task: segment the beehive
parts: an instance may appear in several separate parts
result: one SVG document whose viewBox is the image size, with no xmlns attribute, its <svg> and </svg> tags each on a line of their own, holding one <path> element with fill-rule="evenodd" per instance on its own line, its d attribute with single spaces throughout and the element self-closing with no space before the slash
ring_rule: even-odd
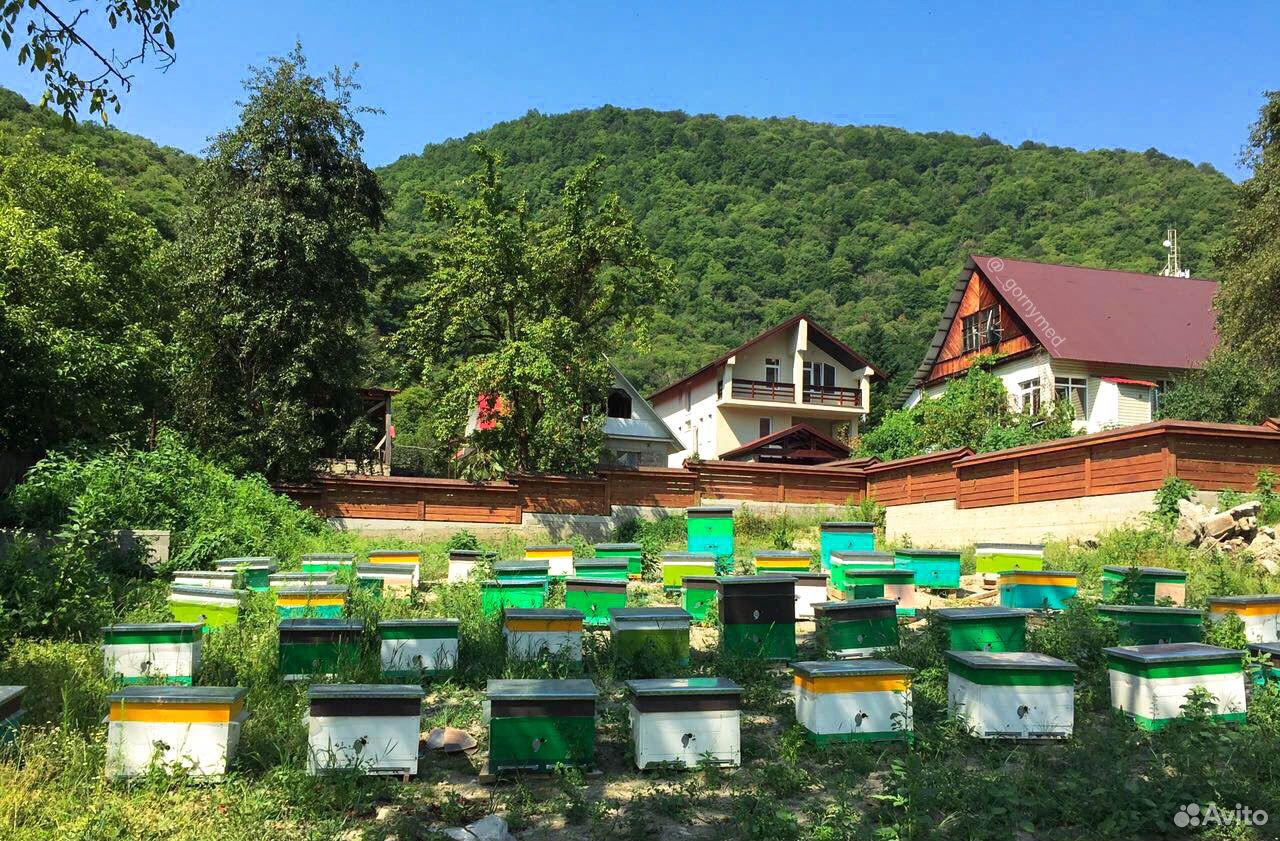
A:
<svg viewBox="0 0 1280 841">
<path fill-rule="evenodd" d="M 243 575 L 244 587 L 252 592 L 264 592 L 269 588 L 268 581 L 269 575 L 276 571 L 277 567 L 273 558 L 265 556 L 226 558 L 215 561 L 215 568 L 219 570 L 231 570 L 238 571 Z"/>
<path fill-rule="evenodd" d="M 888 660 L 865 659 L 837 661 L 807 661 L 791 663 L 794 676 L 794 699 L 796 719 L 806 730 L 810 739 L 820 745 L 834 742 L 904 740 L 912 739 L 913 725 L 911 684 L 914 669 Z"/>
<path fill-rule="evenodd" d="M 283 587 L 300 587 L 326 585 L 334 583 L 337 574 L 333 572 L 303 572 L 272 573 L 268 578 L 268 584 L 271 589 L 277 589 Z"/>
<path fill-rule="evenodd" d="M 168 769 L 183 769 L 192 776 L 220 777 L 228 772 L 239 742 L 242 726 L 249 716 L 244 704 L 247 689 L 232 687 L 212 687 L 131 685 L 107 696 L 109 707 L 105 772 L 108 777 L 130 777 L 144 774 L 155 765 Z"/>
<path fill-rule="evenodd" d="M 279 624 L 279 672 L 284 681 L 308 680 L 313 677 L 331 677 L 352 672 L 360 663 L 364 626 L 362 620 L 329 618 L 297 618 L 281 620 Z"/>
<path fill-rule="evenodd" d="M 900 642 L 895 601 L 883 598 L 870 598 L 857 600 L 824 602 L 814 605 L 818 649 L 831 657 L 848 658 L 870 657 L 878 650 L 895 646 Z"/>
<path fill-rule="evenodd" d="M 1193 609 L 1142 605 L 1099 605 L 1097 609 L 1101 618 L 1115 623 L 1118 629 L 1118 641 L 1125 646 L 1199 642 L 1203 639 L 1202 612 Z"/>
<path fill-rule="evenodd" d="M 999 595 L 1001 605 L 1008 608 L 1023 608 L 1041 610 L 1064 610 L 1068 601 L 1077 596 L 1078 573 L 1069 571 L 1031 570 L 1019 569 L 999 572 Z"/>
<path fill-rule="evenodd" d="M 709 609 L 716 601 L 718 590 L 718 578 L 712 575 L 685 576 L 682 580 L 684 609 L 688 612 L 693 620 L 702 621 L 707 619 Z"/>
<path fill-rule="evenodd" d="M 994 606 L 990 607 L 950 608 L 934 610 L 932 615 L 940 621 L 948 636 L 948 649 L 959 651 L 1021 652 L 1025 650 L 1025 635 L 1027 611 Z"/>
<path fill-rule="evenodd" d="M 821 564 L 824 569 L 831 569 L 832 553 L 855 552 L 870 552 L 874 550 L 874 524 L 869 522 L 846 521 L 840 522 L 832 521 L 820 523 L 819 530 Z"/>
<path fill-rule="evenodd" d="M 283 587 L 275 591 L 277 614 L 281 619 L 308 617 L 325 618 L 341 617 L 345 611 L 347 587 L 343 585 L 315 585 L 317 586 Z"/>
<path fill-rule="evenodd" d="M 354 555 L 350 553 L 309 553 L 300 555 L 301 568 L 303 572 L 326 574 L 336 574 L 345 570 L 350 570 L 354 564 Z"/>
<path fill-rule="evenodd" d="M 482 611 L 485 616 L 499 615 L 504 608 L 541 608 L 545 605 L 548 581 L 544 578 L 511 578 L 502 580 L 481 581 Z"/>
<path fill-rule="evenodd" d="M 215 628 L 236 623 L 243 599 L 248 596 L 248 590 L 236 590 L 174 585 L 170 589 L 169 604 L 174 620 L 181 623 L 201 622 L 206 628 Z"/>
<path fill-rule="evenodd" d="M 814 620 L 813 606 L 818 603 L 826 602 L 828 598 L 829 575 L 825 572 L 812 573 L 808 572 L 789 573 L 795 581 L 795 594 L 796 608 L 795 615 L 797 620 Z"/>
<path fill-rule="evenodd" d="M 646 664 L 688 666 L 690 657 L 690 630 L 692 618 L 688 611 L 672 607 L 640 607 L 636 608 L 614 608 L 609 611 L 609 627 L 615 656 L 633 665 Z"/>
<path fill-rule="evenodd" d="M 1260 667 L 1260 673 L 1255 675 L 1255 682 L 1262 683 L 1280 681 L 1280 643 L 1274 642 L 1267 643 L 1252 643 L 1247 646 L 1251 656 L 1264 658 L 1266 662 Z"/>
<path fill-rule="evenodd" d="M 1043 566 L 1043 546 L 1038 544 L 988 543 L 977 543 L 975 547 L 974 559 L 977 573 L 1001 573 L 1007 570 L 1041 570 Z"/>
<path fill-rule="evenodd" d="M 419 679 L 424 676 L 438 676 L 452 672 L 458 661 L 458 643 L 460 620 L 453 618 L 431 618 L 427 619 L 404 619 L 382 620 L 377 625 L 382 673 L 385 677 Z"/>
<path fill-rule="evenodd" d="M 15 742 L 17 738 L 25 712 L 23 708 L 23 697 L 26 691 L 26 686 L 8 685 L 0 685 L 0 747 Z"/>
<path fill-rule="evenodd" d="M 717 561 L 715 555 L 708 553 L 663 553 L 661 559 L 662 580 L 665 590 L 677 590 L 683 586 L 683 581 L 686 576 L 715 576 L 717 567 Z"/>
<path fill-rule="evenodd" d="M 506 769 L 550 770 L 559 764 L 589 768 L 594 764 L 596 688 L 592 682 L 584 679 L 556 680 L 507 679 L 487 681 L 486 713 L 489 729 L 489 769 L 494 772 Z"/>
<path fill-rule="evenodd" d="M 755 576 L 721 577 L 719 581 L 718 601 L 721 630 L 720 644 L 722 651 L 733 656 L 781 660 L 794 658 L 796 649 L 795 626 L 795 580 L 783 575 L 759 575 Z"/>
<path fill-rule="evenodd" d="M 784 573 L 807 573 L 810 567 L 811 555 L 806 552 L 774 550 L 763 550 L 754 552 L 754 562 L 756 574 Z"/>
<path fill-rule="evenodd" d="M 1056 739 L 1071 737 L 1074 720 L 1074 675 L 1077 669 L 1073 664 L 1041 653 L 980 651 L 945 651 L 948 669 L 948 714 L 959 718 L 980 738 Z"/>
<path fill-rule="evenodd" d="M 565 578 L 573 574 L 573 546 L 568 544 L 553 544 L 529 546 L 525 548 L 525 560 L 546 562 L 548 569 L 547 574 L 553 578 Z"/>
<path fill-rule="evenodd" d="M 1241 651 L 1197 643 L 1167 644 L 1117 647 L 1103 649 L 1108 664 L 1112 707 L 1132 717 L 1140 729 L 1157 730 L 1179 717 L 1190 690 L 1200 687 L 1213 697 L 1213 716 L 1219 720 L 1241 722 L 1245 721 L 1246 703 Z"/>
<path fill-rule="evenodd" d="M 517 660 L 530 660 L 545 657 L 563 658 L 573 661 L 581 661 L 584 618 L 582 611 L 569 609 L 540 609 L 506 608 L 503 612 L 503 632 L 508 657 Z"/>
<path fill-rule="evenodd" d="M 497 580 L 510 580 L 541 579 L 544 584 L 549 580 L 549 561 L 536 559 L 526 559 L 518 561 L 499 561 L 494 563 L 494 575 Z"/>
<path fill-rule="evenodd" d="M 717 572 L 727 572 L 731 567 L 734 550 L 734 531 L 733 508 L 725 506 L 704 506 L 686 509 L 687 529 L 687 548 L 689 553 L 698 554 L 710 554 L 716 557 L 719 564 Z"/>
<path fill-rule="evenodd" d="M 580 611 L 584 616 L 584 621 L 587 626 L 599 627 L 609 625 L 609 608 L 621 608 L 626 606 L 628 581 L 624 576 L 620 579 L 604 578 L 568 578 L 565 583 L 565 607 Z"/>
<path fill-rule="evenodd" d="M 413 564 L 369 563 L 356 565 L 356 580 L 361 583 L 377 580 L 381 584 L 373 586 L 377 594 L 385 598 L 408 599 L 414 591 L 419 567 Z"/>
<path fill-rule="evenodd" d="M 598 559 L 615 558 L 626 558 L 628 565 L 628 577 L 634 580 L 640 580 L 643 570 L 643 549 L 640 543 L 603 543 L 594 545 L 595 554 Z"/>
<path fill-rule="evenodd" d="M 448 568 L 447 579 L 448 583 L 457 583 L 470 580 L 483 553 L 478 550 L 450 549 L 448 555 Z"/>
<path fill-rule="evenodd" d="M 356 768 L 369 775 L 412 775 L 417 772 L 421 709 L 424 690 L 418 685 L 370 684 L 347 684 L 325 685 L 313 684 L 308 689 L 308 770 L 312 775 L 332 770 Z"/>
<path fill-rule="evenodd" d="M 914 583 L 916 588 L 937 589 L 958 589 L 960 584 L 960 550 L 903 548 L 895 551 L 895 567 L 909 569 L 915 572 Z"/>
<path fill-rule="evenodd" d="M 1167 599 L 1172 606 L 1182 606 L 1185 602 L 1185 585 L 1187 573 L 1182 570 L 1154 567 L 1103 566 L 1102 585 L 1103 598 L 1107 600 L 1112 599 L 1117 589 L 1133 570 L 1138 570 L 1134 591 L 1135 603 L 1143 605 L 1157 605 Z"/>
<path fill-rule="evenodd" d="M 217 570 L 213 571 L 199 570 L 177 570 L 172 573 L 172 584 L 186 586 L 233 590 L 242 588 L 243 581 L 240 572 L 233 570 Z"/>
<path fill-rule="evenodd" d="M 370 564 L 383 565 L 411 565 L 414 571 L 412 585 L 415 589 L 420 584 L 421 566 L 421 552 L 417 550 L 379 549 L 373 549 L 368 552 L 367 559 Z"/>
<path fill-rule="evenodd" d="M 1233 613 L 1243 621 L 1246 640 L 1251 643 L 1267 643 L 1280 641 L 1280 595 L 1244 595 L 1234 596 L 1213 597 L 1209 599 L 1209 617 L 1211 621 L 1218 621 Z"/>
<path fill-rule="evenodd" d="M 615 558 L 592 558 L 574 559 L 573 576 L 579 578 L 594 578 L 628 580 L 629 576 L 629 563 L 627 558 L 619 557 Z"/>
<path fill-rule="evenodd" d="M 118 624 L 102 628 L 105 674 L 124 683 L 158 682 L 179 685 L 191 685 L 199 669 L 204 623 L 198 622 L 135 624 Z"/>
<path fill-rule="evenodd" d="M 846 568 L 843 573 L 844 577 L 843 591 L 847 600 L 854 600 L 874 598 L 885 598 L 895 601 L 898 616 L 914 616 L 916 611 L 915 600 L 914 571 L 909 569 Z"/>
<path fill-rule="evenodd" d="M 741 763 L 740 731 L 742 688 L 733 681 L 718 677 L 632 679 L 626 682 L 630 703 L 632 740 L 637 768 L 642 770 L 654 765 L 671 765 L 687 767 L 709 764 L 736 767 Z"/>
</svg>

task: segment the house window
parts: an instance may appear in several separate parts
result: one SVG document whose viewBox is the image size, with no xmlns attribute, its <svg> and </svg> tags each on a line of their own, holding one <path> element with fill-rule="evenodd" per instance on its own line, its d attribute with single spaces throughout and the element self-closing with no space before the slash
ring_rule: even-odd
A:
<svg viewBox="0 0 1280 841">
<path fill-rule="evenodd" d="M 811 363 L 807 362 L 804 365 L 804 386 L 809 387 L 827 388 L 835 386 L 835 367 L 831 364 L 815 362 Z"/>
<path fill-rule="evenodd" d="M 637 451 L 616 451 L 614 461 L 617 466 L 626 467 L 638 467 L 640 464 L 641 454 Z"/>
<path fill-rule="evenodd" d="M 759 437 L 764 437 L 770 435 L 772 432 L 772 419 L 769 417 L 762 417 L 759 421 Z"/>
<path fill-rule="evenodd" d="M 1039 377 L 1018 383 L 1018 407 L 1021 412 L 1027 414 L 1037 414 L 1041 409 L 1041 391 Z"/>
<path fill-rule="evenodd" d="M 1164 394 L 1175 386 L 1174 381 L 1165 379 L 1163 380 L 1155 380 L 1155 386 L 1150 392 L 1151 416 L 1153 420 L 1158 417 L 1161 400 Z"/>
<path fill-rule="evenodd" d="M 1087 399 L 1087 380 L 1083 378 L 1057 377 L 1055 381 L 1055 400 L 1068 400 L 1072 404 L 1075 420 L 1085 420 L 1088 414 Z"/>
<path fill-rule="evenodd" d="M 971 315 L 965 316 L 962 321 L 963 341 L 963 348 L 966 353 L 976 351 L 984 347 L 998 344 L 1001 337 L 1001 327 L 998 306 L 993 306 L 981 310 Z"/>
<path fill-rule="evenodd" d="M 612 389 L 609 394 L 607 401 L 607 416 L 611 418 L 632 418 L 632 401 L 630 395 L 626 392 L 620 389 Z"/>
<path fill-rule="evenodd" d="M 780 361 L 774 358 L 766 358 L 764 367 L 765 371 L 765 381 L 768 383 L 776 383 L 780 381 L 780 374 L 781 370 Z"/>
</svg>

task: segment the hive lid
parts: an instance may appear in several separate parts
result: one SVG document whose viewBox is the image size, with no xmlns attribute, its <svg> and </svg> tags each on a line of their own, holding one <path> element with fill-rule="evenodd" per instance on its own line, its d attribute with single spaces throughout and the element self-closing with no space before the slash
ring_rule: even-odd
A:
<svg viewBox="0 0 1280 841">
<path fill-rule="evenodd" d="M 503 579 L 487 580 L 481 582 L 481 588 L 506 588 L 538 586 L 546 586 L 546 581 L 544 577 L 515 577 Z"/>
<path fill-rule="evenodd" d="M 358 577 L 361 573 L 374 574 L 390 574 L 413 575 L 419 568 L 417 564 L 407 563 L 363 563 L 354 566 Z"/>
<path fill-rule="evenodd" d="M 1102 649 L 1105 654 L 1124 660 L 1145 664 L 1153 664 L 1175 662 L 1189 662 L 1218 660 L 1242 656 L 1242 651 L 1199 643 L 1170 643 L 1163 644 L 1111 647 Z"/>
<path fill-rule="evenodd" d="M 1224 604 L 1246 605 L 1255 604 L 1275 604 L 1280 603 L 1280 595 L 1272 594 L 1260 594 L 1258 595 L 1241 595 L 1210 597 L 1208 601 L 1210 605 L 1217 603 Z"/>
<path fill-rule="evenodd" d="M 713 589 L 718 587 L 718 577 L 714 575 L 687 575 L 682 577 L 681 583 L 687 590 L 691 584 L 696 585 L 708 585 L 704 587 L 700 586 L 698 589 Z"/>
<path fill-rule="evenodd" d="M 234 570 L 175 570 L 172 574 L 173 578 L 182 577 L 200 577 L 233 580 L 238 573 Z"/>
<path fill-rule="evenodd" d="M 628 584 L 627 580 L 622 578 L 580 577 L 569 577 L 565 579 L 566 588 L 570 586 L 604 588 L 621 590 L 625 592 Z"/>
<path fill-rule="evenodd" d="M 0 685 L 0 706 L 3 706 L 22 696 L 28 688 L 24 685 Z"/>
<path fill-rule="evenodd" d="M 815 612 L 837 612 L 887 608 L 896 609 L 897 603 L 894 599 L 880 598 L 867 598 L 861 599 L 816 603 L 812 606 Z"/>
<path fill-rule="evenodd" d="M 1280 657 L 1280 642 L 1269 642 L 1267 643 L 1250 643 L 1248 646 L 1249 651 L 1256 655 L 1265 655 L 1273 657 Z"/>
<path fill-rule="evenodd" d="M 170 595 L 181 595 L 198 596 L 209 598 L 235 599 L 239 600 L 247 596 L 249 591 L 245 590 L 221 588 L 201 587 L 203 586 L 174 584 L 170 586 Z"/>
<path fill-rule="evenodd" d="M 356 619 L 332 618 L 292 618 L 280 620 L 278 628 L 281 632 L 288 631 L 320 631 L 347 630 L 359 632 L 363 632 L 364 624 L 362 620 Z"/>
<path fill-rule="evenodd" d="M 486 686 L 486 695 L 489 700 L 595 700 L 598 694 L 594 683 L 587 679 L 489 679 Z"/>
<path fill-rule="evenodd" d="M 576 609 L 530 608 L 503 608 L 503 619 L 576 619 L 581 620 L 585 618 L 584 613 Z"/>
<path fill-rule="evenodd" d="M 330 572 L 317 572 L 295 571 L 294 572 L 274 573 L 269 576 L 268 581 L 313 581 L 318 580 L 329 581 L 333 580 L 334 573 Z"/>
<path fill-rule="evenodd" d="M 979 621 L 996 619 L 1023 618 L 1031 612 L 1024 609 L 1017 609 L 995 606 L 983 606 L 981 607 L 957 608 L 945 608 L 932 611 L 938 616 L 947 621 Z"/>
<path fill-rule="evenodd" d="M 344 585 L 333 585 L 322 584 L 310 586 L 297 586 L 276 588 L 277 596 L 316 595 L 346 595 L 348 588 Z"/>
<path fill-rule="evenodd" d="M 420 685 L 406 684 L 310 684 L 307 694 L 309 700 L 346 700 L 390 698 L 401 699 L 411 698 L 420 700 L 425 697 L 425 691 Z"/>
<path fill-rule="evenodd" d="M 354 553 L 305 553 L 300 556 L 301 561 L 329 560 L 334 561 L 349 561 L 354 560 Z"/>
<path fill-rule="evenodd" d="M 1118 605 L 1104 604 L 1097 607 L 1099 613 L 1137 614 L 1181 616 L 1201 615 L 1201 611 L 1195 609 L 1187 608 L 1145 605 Z"/>
<path fill-rule="evenodd" d="M 960 651 L 949 650 L 944 653 L 949 659 L 974 669 L 1015 670 L 1022 670 L 1026 669 L 1076 672 L 1079 668 L 1070 662 L 1037 652 L 1012 652 Z"/>
<path fill-rule="evenodd" d="M 682 619 L 688 621 L 692 620 L 691 614 L 682 608 L 670 607 L 642 607 L 620 608 L 614 607 L 607 609 L 611 620 L 659 620 Z"/>
<path fill-rule="evenodd" d="M 642 551 L 642 545 L 638 543 L 599 543 L 594 545 L 594 549 L 598 551 Z"/>
<path fill-rule="evenodd" d="M 1001 576 L 1017 575 L 1042 576 L 1060 578 L 1078 578 L 1080 573 L 1073 571 L 1049 570 L 1030 570 L 1015 569 L 1011 570 L 1005 570 L 998 573 Z"/>
<path fill-rule="evenodd" d="M 135 685 L 127 685 L 120 690 L 105 696 L 109 702 L 119 703 L 198 704 L 232 704 L 242 700 L 247 694 L 247 689 L 240 687 L 185 686 L 165 685 Z"/>
<path fill-rule="evenodd" d="M 888 674 L 915 674 L 915 669 L 893 661 L 882 659 L 856 659 L 858 660 L 818 661 L 800 661 L 789 663 L 790 667 L 798 674 L 811 677 Z"/>
<path fill-rule="evenodd" d="M 676 561 L 689 561 L 693 560 L 710 562 L 714 563 L 716 560 L 716 555 L 712 553 L 669 552 L 661 553 L 661 561 L 671 560 Z"/>
<path fill-rule="evenodd" d="M 692 678 L 669 678 L 629 680 L 625 682 L 627 689 L 633 694 L 639 697 L 680 695 L 684 696 L 705 695 L 742 694 L 743 688 L 730 679 L 719 677 L 694 677 Z"/>
<path fill-rule="evenodd" d="M 720 584 L 733 586 L 742 585 L 776 585 L 788 582 L 794 583 L 794 576 L 780 573 L 768 573 L 768 574 L 733 576 L 718 576 L 717 579 Z"/>
<path fill-rule="evenodd" d="M 456 618 L 412 618 L 408 619 L 396 619 L 380 620 L 377 624 L 377 628 L 410 627 L 456 627 L 460 625 L 460 620 Z"/>
<path fill-rule="evenodd" d="M 875 578 L 884 577 L 914 578 L 915 570 L 904 568 L 873 568 L 869 567 L 863 568 L 853 567 L 844 569 L 842 573 L 846 579 L 861 577 Z"/>
<path fill-rule="evenodd" d="M 542 544 L 540 545 L 529 545 L 525 547 L 525 551 L 546 551 L 550 550 L 563 551 L 573 551 L 573 544 Z"/>
<path fill-rule="evenodd" d="M 501 561 L 497 562 L 493 565 L 495 572 L 524 571 L 546 571 L 549 567 L 547 560 L 532 559 L 534 560 L 506 561 Z"/>
<path fill-rule="evenodd" d="M 450 549 L 448 553 L 449 559 L 477 559 L 486 553 L 480 550 Z"/>
<path fill-rule="evenodd" d="M 702 507 L 686 508 L 686 517 L 715 517 L 732 516 L 734 509 L 730 506 L 700 506 Z"/>
<path fill-rule="evenodd" d="M 610 557 L 594 558 L 574 559 L 574 568 L 583 568 L 604 567 L 613 568 L 627 566 L 628 559 L 621 557 L 612 558 Z"/>
<path fill-rule="evenodd" d="M 173 622 L 169 623 L 123 623 L 100 627 L 100 633 L 127 634 L 152 633 L 160 634 L 184 631 L 198 631 L 203 629 L 204 623 L 199 622 L 187 623 Z"/>
<path fill-rule="evenodd" d="M 1139 567 L 1120 565 L 1107 565 L 1102 568 L 1104 572 L 1109 572 L 1118 573 L 1122 575 L 1127 573 L 1132 569 L 1137 569 L 1142 575 L 1157 575 L 1187 577 L 1187 572 L 1184 570 L 1180 570 L 1168 568 L 1154 567 Z"/>
<path fill-rule="evenodd" d="M 934 549 L 912 548 L 897 549 L 895 553 L 907 556 L 934 557 L 953 557 L 961 554 L 961 550 L 957 549 Z"/>
<path fill-rule="evenodd" d="M 824 572 L 794 572 L 784 574 L 795 580 L 797 584 L 804 584 L 811 585 L 819 583 L 825 584 L 829 582 L 829 574 Z"/>
<path fill-rule="evenodd" d="M 874 529 L 874 523 L 865 521 L 829 521 L 820 523 L 820 531 L 831 531 L 852 530 L 865 531 Z"/>
<path fill-rule="evenodd" d="M 253 569 L 271 568 L 275 568 L 274 558 L 267 556 L 242 557 L 226 558 L 215 560 L 215 567 L 232 566 L 242 566 Z"/>
<path fill-rule="evenodd" d="M 831 555 L 833 562 L 838 561 L 882 561 L 892 565 L 894 558 L 892 553 L 881 551 L 833 551 Z"/>
<path fill-rule="evenodd" d="M 418 550 L 396 549 L 370 549 L 366 555 L 370 556 L 376 555 L 381 556 L 408 557 L 421 557 L 421 552 Z"/>
<path fill-rule="evenodd" d="M 791 558 L 804 559 L 808 560 L 812 557 L 810 552 L 783 550 L 759 550 L 754 552 L 754 557 L 758 558 L 765 557 Z"/>
<path fill-rule="evenodd" d="M 1044 546 L 1040 544 L 996 543 L 979 543 L 975 545 L 975 553 L 979 553 L 987 551 L 1026 552 L 1030 553 L 1039 552 L 1043 552 Z"/>
</svg>

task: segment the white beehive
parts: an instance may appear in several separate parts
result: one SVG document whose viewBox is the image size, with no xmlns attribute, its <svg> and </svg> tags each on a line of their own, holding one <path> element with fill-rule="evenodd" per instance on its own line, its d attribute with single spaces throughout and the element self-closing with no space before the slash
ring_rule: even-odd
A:
<svg viewBox="0 0 1280 841">
<path fill-rule="evenodd" d="M 371 684 L 348 684 L 326 685 L 312 684 L 308 690 L 309 712 L 308 716 L 309 770 L 311 774 L 342 768 L 357 768 L 368 774 L 409 776 L 417 772 L 421 708 L 424 690 L 417 685 Z"/>
<path fill-rule="evenodd" d="M 832 661 L 804 661 L 791 664 L 794 674 L 794 700 L 797 721 L 806 728 L 812 741 L 820 745 L 832 742 L 855 741 L 909 740 L 913 731 L 911 682 L 915 669 L 888 660 L 864 659 Z"/>
<path fill-rule="evenodd" d="M 447 583 L 460 583 L 470 579 L 482 554 L 479 550 L 450 549 L 448 555 L 448 564 Z"/>
<path fill-rule="evenodd" d="M 951 716 L 961 718 L 979 738 L 1057 739 L 1069 737 L 1073 731 L 1074 713 L 1074 677 L 1077 667 L 1070 663 L 1044 654 L 1027 652 L 947 651 L 948 675 L 948 711 Z"/>
<path fill-rule="evenodd" d="M 425 675 L 438 675 L 452 672 L 458 661 L 458 639 L 460 620 L 453 618 L 428 618 L 424 619 L 401 619 L 380 621 L 377 626 L 382 674 L 386 676 L 397 676 L 417 679 Z"/>
<path fill-rule="evenodd" d="M 155 764 L 166 769 L 181 768 L 193 776 L 221 776 L 227 773 L 239 742 L 242 725 L 250 715 L 244 708 L 245 689 L 232 687 L 153 686 L 132 685 L 106 697 L 110 704 L 105 771 L 108 777 L 130 777 L 146 773 Z"/>
<path fill-rule="evenodd" d="M 582 611 L 570 609 L 524 608 L 504 608 L 503 613 L 503 630 L 508 658 L 519 660 L 530 660 L 548 656 L 578 661 L 582 660 L 582 636 L 585 617 Z"/>
<path fill-rule="evenodd" d="M 643 770 L 652 765 L 671 764 L 692 768 L 704 763 L 737 767 L 741 762 L 740 728 L 742 688 L 731 680 L 715 677 L 696 677 L 684 679 L 631 680 L 626 682 L 629 696 L 633 744 L 637 767 Z"/>
<path fill-rule="evenodd" d="M 1251 643 L 1267 643 L 1280 641 L 1280 595 L 1242 595 L 1234 596 L 1213 597 L 1209 599 L 1209 617 L 1211 621 L 1219 621 L 1232 614 L 1238 616 L 1243 623 L 1246 640 Z"/>
<path fill-rule="evenodd" d="M 796 620 L 814 621 L 813 605 L 826 602 L 828 598 L 829 574 L 825 572 L 818 573 L 787 573 L 796 580 L 795 589 L 795 616 Z"/>
<path fill-rule="evenodd" d="M 1181 715 L 1188 696 L 1194 689 L 1202 689 L 1210 695 L 1214 717 L 1221 721 L 1240 722 L 1245 721 L 1247 704 L 1241 651 L 1198 643 L 1165 644 L 1126 646 L 1102 649 L 1107 658 L 1113 708 L 1131 716 L 1139 728 L 1156 731 Z"/>
<path fill-rule="evenodd" d="M 187 623 L 119 624 L 102 628 L 103 640 L 102 646 L 105 674 L 126 683 L 158 682 L 191 685 L 199 668 L 203 634 L 203 622 Z"/>
</svg>

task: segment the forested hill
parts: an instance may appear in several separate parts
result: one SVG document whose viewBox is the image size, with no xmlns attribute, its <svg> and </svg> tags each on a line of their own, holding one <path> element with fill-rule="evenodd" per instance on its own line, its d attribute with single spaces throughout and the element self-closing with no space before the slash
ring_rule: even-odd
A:
<svg viewBox="0 0 1280 841">
<path fill-rule="evenodd" d="M 605 107 L 555 116 L 534 114 L 400 159 L 380 171 L 394 204 L 383 245 L 405 248 L 422 229 L 422 191 L 454 189 L 475 164 L 468 146 L 483 141 L 506 156 L 510 180 L 527 190 L 534 205 L 545 203 L 572 170 L 599 154 L 606 158 L 606 186 L 621 195 L 658 251 L 675 262 L 681 287 L 658 323 L 647 353 L 619 355 L 618 363 L 646 390 L 672 381 L 764 327 L 804 310 L 903 382 L 914 370 L 964 256 L 970 251 L 1154 272 L 1164 262 L 1160 243 L 1167 225 L 1178 227 L 1185 261 L 1197 274 L 1213 275 L 1212 257 L 1230 216 L 1232 185 L 1222 173 L 1155 152 L 1079 151 L 1028 143 L 1014 149 L 993 140 L 946 133 L 915 134 L 893 128 L 832 126 L 791 119 L 724 118 Z M 384 328 L 409 301 L 386 302 Z"/>
</svg>

